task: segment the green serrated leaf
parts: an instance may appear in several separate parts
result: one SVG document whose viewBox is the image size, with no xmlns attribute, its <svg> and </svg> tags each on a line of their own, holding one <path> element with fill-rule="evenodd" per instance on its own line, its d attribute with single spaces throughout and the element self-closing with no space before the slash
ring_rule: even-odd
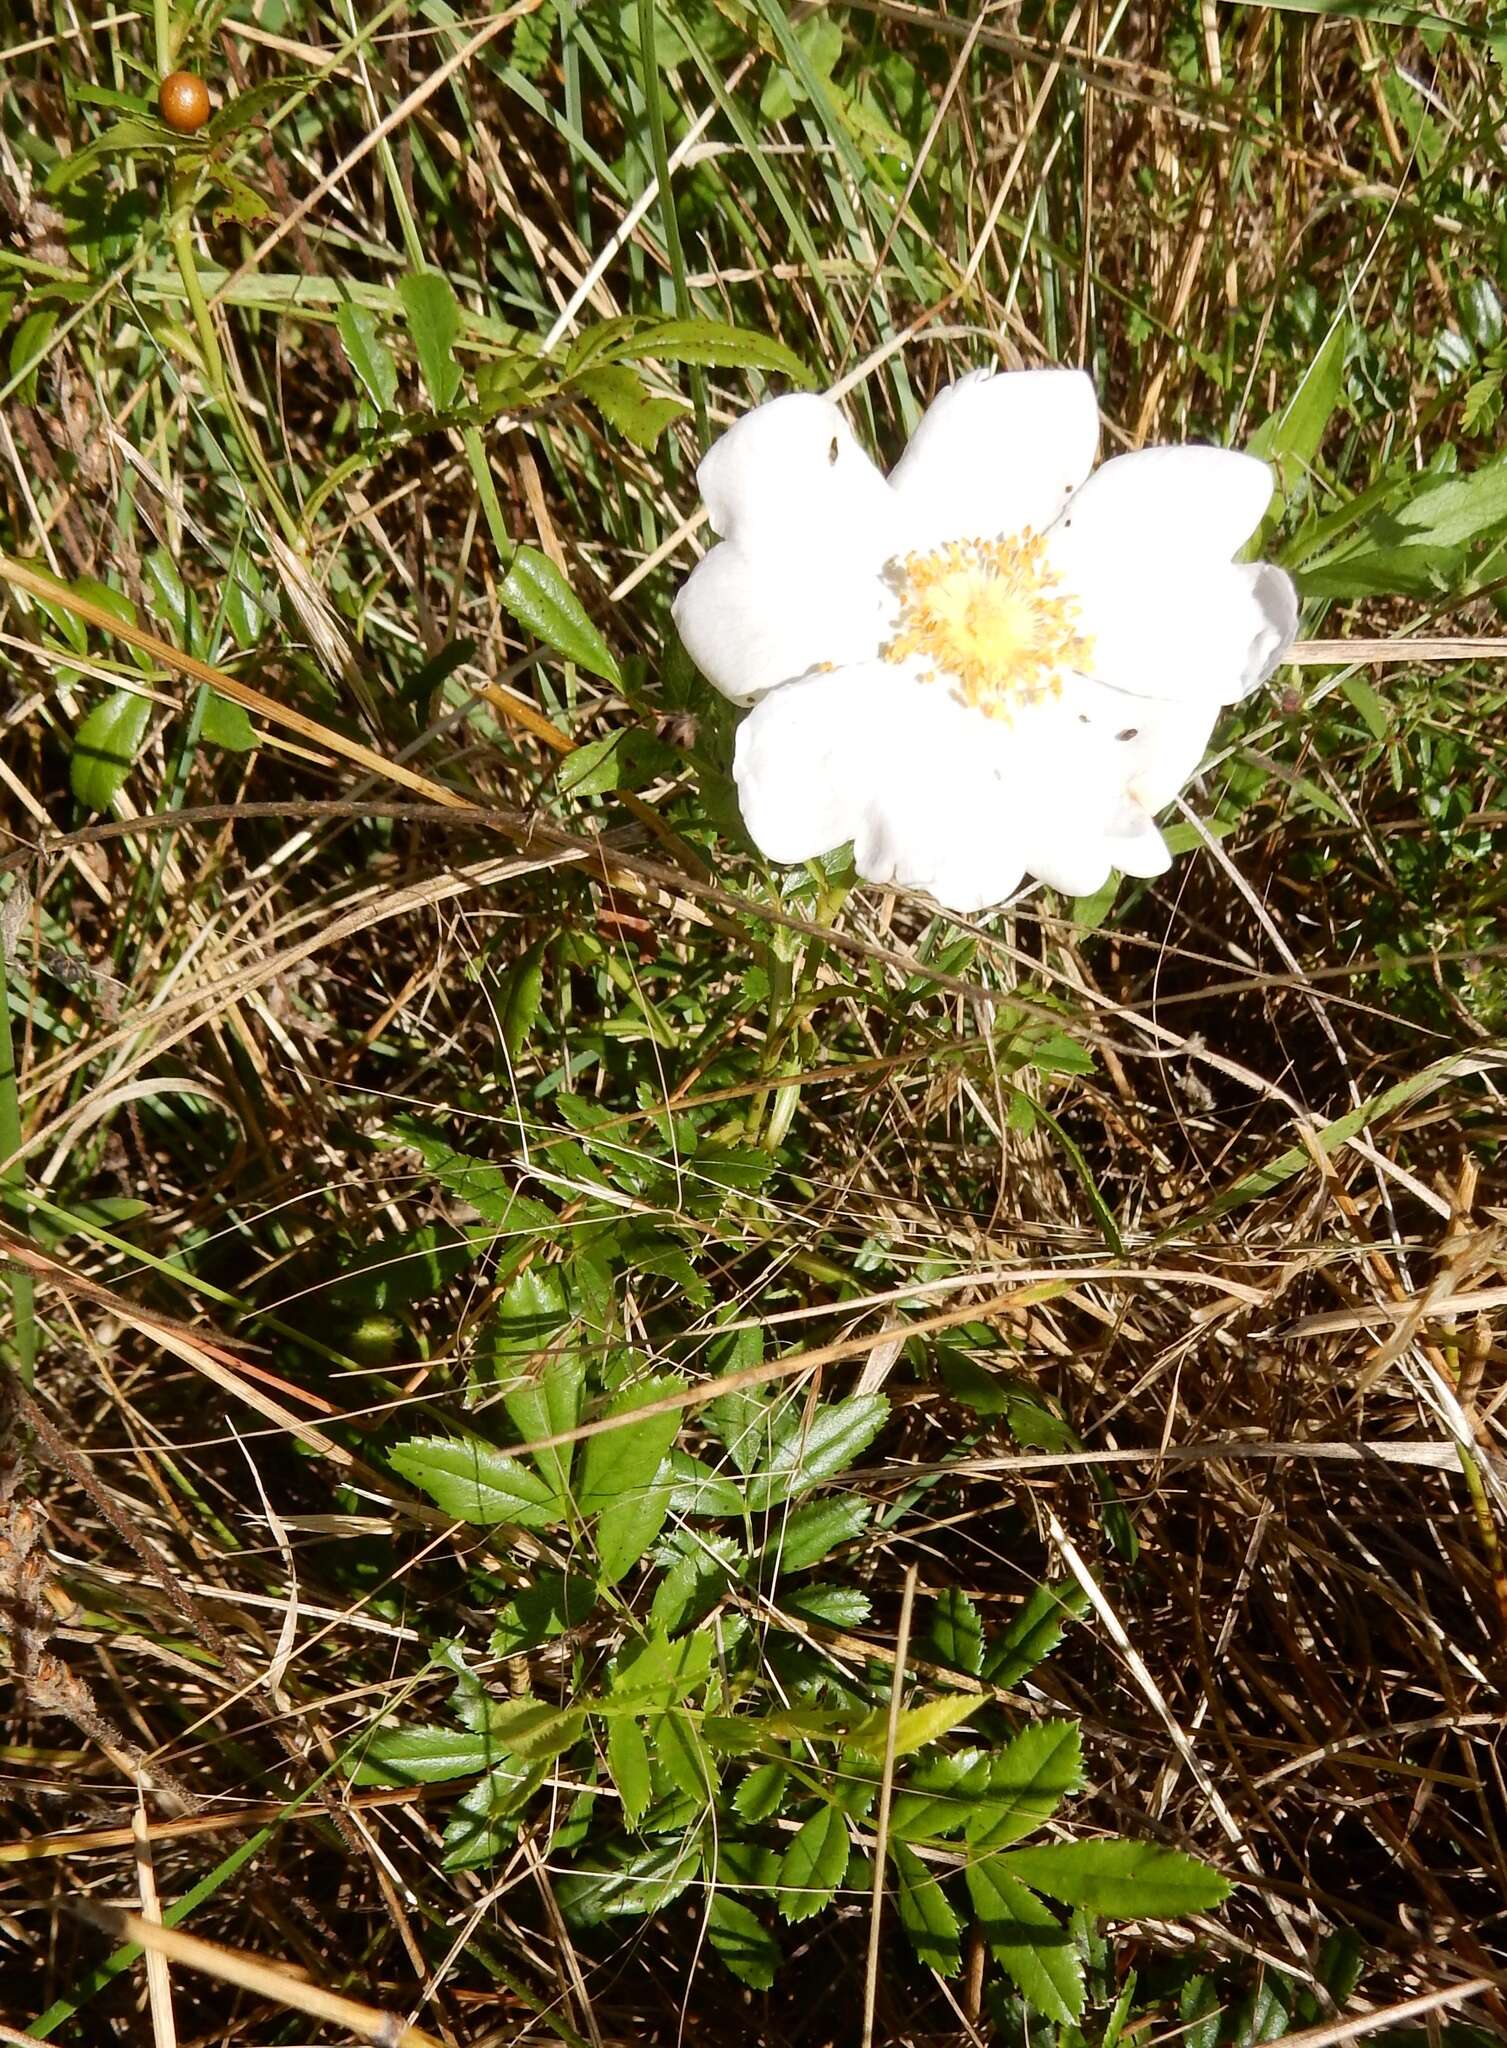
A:
<svg viewBox="0 0 1507 2048">
<path fill-rule="evenodd" d="M 585 1379 L 585 1363 L 577 1357 L 548 1361 L 536 1377 L 509 1386 L 503 1401 L 513 1425 L 524 1445 L 575 1429 L 580 1419 Z M 557 1269 L 531 1268 L 511 1281 L 492 1327 L 495 1347 L 498 1331 L 506 1332 L 508 1344 L 524 1350 L 528 1342 L 521 1331 L 542 1328 L 552 1335 L 566 1315 L 564 1296 Z M 531 1461 L 548 1487 L 562 1495 L 568 1490 L 573 1449 L 569 1444 L 532 1453 Z"/>
<path fill-rule="evenodd" d="M 744 1510 L 743 1495 L 738 1486 L 687 1454 L 677 1450 L 671 1455 L 674 1484 L 671 1506 L 675 1516 L 741 1516 Z"/>
<path fill-rule="evenodd" d="M 1029 1890 L 1000 1867 L 998 1858 L 988 1857 L 967 1865 L 966 1880 L 975 1915 L 990 1950 L 1032 2008 L 1062 2026 L 1078 2020 L 1085 2004 L 1083 1971 L 1069 1932 Z"/>
<path fill-rule="evenodd" d="M 483 1732 L 435 1726 L 406 1729 L 378 1729 L 369 1741 L 359 1746 L 354 1782 L 361 1784 L 401 1785 L 442 1782 L 486 1770 L 497 1760 L 499 1745 Z"/>
<path fill-rule="evenodd" d="M 812 388 L 817 380 L 805 364 L 786 347 L 771 337 L 710 320 L 691 319 L 656 322 L 613 344 L 609 352 L 614 361 L 639 360 L 673 361 L 744 370 L 753 369 L 785 377 L 800 388 Z"/>
<path fill-rule="evenodd" d="M 791 1775 L 783 1764 L 767 1763 L 755 1767 L 742 1781 L 734 1794 L 734 1805 L 740 1817 L 748 1824 L 755 1825 L 771 1818 L 780 1810 Z"/>
<path fill-rule="evenodd" d="M 714 1799 L 718 1782 L 717 1771 L 691 1717 L 684 1712 L 672 1710 L 657 1716 L 650 1729 L 651 1745 L 656 1764 L 675 1787 L 699 1807 L 706 1807 Z"/>
<path fill-rule="evenodd" d="M 655 1592 L 650 1609 L 650 1623 L 672 1637 L 702 1622 L 747 1563 L 739 1544 L 725 1536 L 697 1541 L 666 1573 Z"/>
<path fill-rule="evenodd" d="M 503 1043 L 510 1061 L 516 1065 L 538 1019 L 542 1004 L 544 967 L 551 941 L 541 940 L 531 945 L 511 967 L 499 992 L 499 1018 Z"/>
<path fill-rule="evenodd" d="M 892 1802 L 890 1826 L 892 1839 L 908 1841 L 932 1841 L 960 1832 L 977 1809 L 977 1803 L 987 1787 L 990 1756 L 978 1748 L 944 1754 L 918 1763 L 908 1771 Z"/>
<path fill-rule="evenodd" d="M 656 1480 L 644 1487 L 625 1491 L 600 1512 L 594 1533 L 600 1575 L 605 1584 L 616 1585 L 637 1564 L 657 1538 L 667 1517 L 672 1489 L 669 1460 L 663 1460 Z"/>
<path fill-rule="evenodd" d="M 856 1495 L 841 1494 L 802 1505 L 786 1517 L 779 1518 L 765 1545 L 760 1560 L 781 1573 L 794 1573 L 808 1568 L 825 1559 L 836 1547 L 857 1537 L 869 1521 L 870 1505 Z"/>
<path fill-rule="evenodd" d="M 942 1874 L 929 1869 L 904 1842 L 892 1841 L 889 1850 L 897 1881 L 897 1899 L 900 1921 L 922 1963 L 944 1975 L 954 1975 L 961 1967 L 960 1924 L 942 1886 Z"/>
<path fill-rule="evenodd" d="M 379 320 L 370 310 L 348 300 L 337 309 L 335 323 L 345 353 L 353 371 L 378 411 L 392 411 L 396 404 L 399 383 L 397 367 L 391 352 L 381 337 Z"/>
<path fill-rule="evenodd" d="M 606 423 L 641 448 L 652 450 L 668 426 L 688 410 L 680 400 L 651 396 L 637 373 L 622 363 L 599 365 L 572 378 L 566 388 L 567 394 L 585 398 L 601 415 Z"/>
<path fill-rule="evenodd" d="M 424 385 L 435 408 L 443 413 L 453 405 L 461 388 L 461 368 L 454 352 L 461 325 L 459 306 L 450 283 L 440 272 L 429 270 L 404 274 L 397 287 L 419 363 Z"/>
<path fill-rule="evenodd" d="M 1081 1740 L 1077 1722 L 1051 1719 L 1032 1724 L 1015 1736 L 1000 1755 L 990 1760 L 985 1794 L 969 1818 L 966 1829 L 968 1839 L 975 1847 L 996 1847 L 1014 1841 L 1044 1824 L 1064 1797 L 1082 1788 Z"/>
<path fill-rule="evenodd" d="M 508 612 L 540 640 L 590 672 L 616 684 L 622 681 L 618 664 L 565 579 L 547 557 L 534 548 L 519 543 L 498 592 Z"/>
<path fill-rule="evenodd" d="M 579 1708 L 564 1708 L 523 1694 L 489 1705 L 483 1732 L 494 1747 L 533 1762 L 547 1762 L 575 1745 L 585 1727 L 585 1712 Z"/>
<path fill-rule="evenodd" d="M 1199 1974 L 1190 1979 L 1180 1992 L 1178 2010 L 1180 2037 L 1186 2048 L 1217 2048 L 1224 2014 L 1224 2001 L 1216 1984 L 1207 1975 Z"/>
<path fill-rule="evenodd" d="M 678 757 L 651 734 L 629 727 L 578 747 L 561 767 L 556 784 L 559 794 L 579 798 L 603 794 L 617 789 L 636 790 L 675 771 L 679 767 Z"/>
<path fill-rule="evenodd" d="M 1182 1852 L 1153 1843 L 1113 1838 L 1049 1844 L 1010 1852 L 1000 1860 L 1001 1866 L 1020 1880 L 1067 1904 L 1112 1917 L 1167 1918 L 1214 1908 L 1229 1895 L 1229 1882 L 1211 1867 Z"/>
<path fill-rule="evenodd" d="M 647 1742 L 643 1728 L 637 1719 L 626 1716 L 614 1716 L 608 1727 L 607 1754 L 609 1771 L 621 1798 L 624 1818 L 630 1828 L 635 1827 L 649 1807 L 652 1797 L 652 1776 Z"/>
<path fill-rule="evenodd" d="M 897 1718 L 894 1753 L 897 1758 L 907 1756 L 937 1740 L 980 1711 L 982 1700 L 976 1694 L 945 1694 L 936 1699 L 902 1711 Z M 849 1741 L 853 1749 L 863 1755 L 878 1756 L 887 1752 L 889 1709 L 885 1706 L 875 1710 L 850 1732 Z"/>
<path fill-rule="evenodd" d="M 509 1757 L 493 1767 L 486 1778 L 463 1794 L 444 1830 L 442 1867 L 447 1870 L 469 1869 L 494 1860 L 516 1840 L 517 1816 L 546 1778 L 546 1766 Z"/>
<path fill-rule="evenodd" d="M 70 762 L 70 785 L 75 798 L 90 810 L 108 810 L 129 775 L 139 753 L 151 719 L 153 707 L 150 699 L 124 689 L 116 690 L 89 711 L 75 732 Z"/>
<path fill-rule="evenodd" d="M 686 1380 L 673 1374 L 644 1380 L 616 1395 L 607 1405 L 602 1419 L 614 1421 L 614 1427 L 586 1440 L 576 1491 L 576 1503 L 583 1514 L 599 1513 L 627 1495 L 637 1494 L 656 1484 L 683 1417 L 677 1408 L 635 1419 L 642 1408 L 686 1392 Z"/>
<path fill-rule="evenodd" d="M 1081 1619 L 1088 1609 L 1087 1597 L 1075 1580 L 1056 1585 L 1043 1584 L 1035 1589 L 1002 1637 L 990 1647 L 981 1674 L 987 1682 L 1002 1689 L 1012 1688 L 1057 1647 L 1070 1620 Z"/>
<path fill-rule="evenodd" d="M 588 1928 L 619 1916 L 641 1916 L 661 1911 L 685 1890 L 701 1867 L 701 1846 L 696 1834 L 690 1833 L 623 1856 L 604 1866 L 580 1869 L 555 1882 L 556 1897 L 569 1923 Z"/>
<path fill-rule="evenodd" d="M 847 1815 L 838 1807 L 825 1805 L 806 1821 L 782 1856 L 779 1869 L 777 1904 L 781 1917 L 790 1923 L 808 1919 L 828 1905 L 845 1875 L 850 1853 Z"/>
<path fill-rule="evenodd" d="M 869 1617 L 872 1608 L 868 1596 L 855 1587 L 830 1584 L 814 1584 L 780 1589 L 779 1602 L 792 1616 L 827 1627 L 848 1630 L 861 1626 Z"/>
<path fill-rule="evenodd" d="M 772 1448 L 757 1470 L 749 1476 L 748 1506 L 755 1511 L 771 1508 L 846 1470 L 876 1438 L 888 1419 L 889 1405 L 885 1395 L 872 1393 L 826 1403 L 808 1415 L 803 1402 L 787 1403 L 774 1426 Z"/>
<path fill-rule="evenodd" d="M 565 1518 L 566 1502 L 539 1474 L 487 1444 L 462 1439 L 420 1438 L 397 1444 L 389 1455 L 393 1468 L 428 1495 L 444 1513 L 462 1521 L 482 1525 L 509 1523 L 522 1527 L 543 1528 L 554 1526 Z"/>
<path fill-rule="evenodd" d="M 613 1678 L 611 1694 L 612 1700 L 633 1702 L 635 1712 L 640 1706 L 663 1710 L 704 1684 L 711 1670 L 713 1643 L 706 1633 L 673 1641 L 654 1632 L 623 1649 Z"/>
<path fill-rule="evenodd" d="M 782 1955 L 775 1937 L 742 1900 L 719 1888 L 714 1894 L 707 1914 L 707 1936 L 711 1946 L 734 1976 L 756 1990 L 767 1990 L 773 1985 Z"/>
<path fill-rule="evenodd" d="M 456 1198 L 469 1204 L 487 1222 L 501 1231 L 532 1235 L 549 1231 L 555 1223 L 554 1212 L 541 1203 L 514 1191 L 506 1168 L 461 1151 L 418 1120 L 399 1117 L 387 1128 L 390 1139 L 418 1151 L 439 1184 Z"/>
<path fill-rule="evenodd" d="M 1478 276 L 1465 283 L 1458 296 L 1462 327 L 1477 352 L 1483 355 L 1499 345 L 1504 337 L 1504 322 L 1502 302 L 1492 281 L 1484 276 Z"/>
<path fill-rule="evenodd" d="M 981 1671 L 983 1651 L 983 1627 L 977 1608 L 968 1596 L 957 1587 L 948 1587 L 936 1597 L 930 1633 L 932 1643 L 941 1662 L 976 1676 Z"/>
</svg>

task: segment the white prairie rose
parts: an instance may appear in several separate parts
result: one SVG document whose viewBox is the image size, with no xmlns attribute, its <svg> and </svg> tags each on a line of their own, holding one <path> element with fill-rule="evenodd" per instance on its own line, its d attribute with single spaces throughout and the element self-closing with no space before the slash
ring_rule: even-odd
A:
<svg viewBox="0 0 1507 2048">
<path fill-rule="evenodd" d="M 735 774 L 745 825 L 767 858 L 796 863 L 853 840 L 856 870 L 868 880 L 927 891 L 949 909 L 974 912 L 1006 899 L 1027 873 L 1074 895 L 1094 892 L 1115 868 L 1138 876 L 1163 872 L 1171 857 L 1153 820 L 1197 770 L 1219 708 L 1246 696 L 1272 673 L 1297 631 L 1296 592 L 1282 570 L 1232 560 L 1262 519 L 1273 486 L 1261 461 L 1208 446 L 1160 448 L 1113 458 L 1090 476 L 1099 437 L 1094 385 L 1077 370 L 970 374 L 939 394 L 888 480 L 874 466 L 831 401 L 807 394 L 778 397 L 744 416 L 704 457 L 697 480 L 719 540 L 677 594 L 673 617 L 696 665 L 734 703 L 755 705 L 736 737 Z"/>
</svg>

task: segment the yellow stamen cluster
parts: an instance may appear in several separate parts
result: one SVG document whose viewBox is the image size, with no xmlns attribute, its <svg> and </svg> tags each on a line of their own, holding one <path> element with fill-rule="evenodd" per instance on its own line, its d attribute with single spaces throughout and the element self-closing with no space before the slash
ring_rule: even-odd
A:
<svg viewBox="0 0 1507 2048">
<path fill-rule="evenodd" d="M 1017 707 L 1060 693 L 1063 672 L 1087 667 L 1092 643 L 1078 631 L 1078 601 L 1061 587 L 1047 559 L 1045 539 L 1028 528 L 1007 539 L 953 542 L 935 551 L 903 557 L 894 567 L 902 603 L 897 633 L 882 650 L 885 659 L 897 663 L 919 656 L 929 663 L 928 679 L 949 681 L 962 701 L 992 717 L 1008 719 Z"/>
</svg>

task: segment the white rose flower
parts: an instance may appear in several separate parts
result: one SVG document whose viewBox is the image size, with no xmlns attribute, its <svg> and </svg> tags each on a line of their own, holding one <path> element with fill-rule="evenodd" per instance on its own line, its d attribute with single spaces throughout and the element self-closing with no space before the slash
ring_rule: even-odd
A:
<svg viewBox="0 0 1507 2048">
<path fill-rule="evenodd" d="M 673 613 L 684 644 L 705 677 L 735 703 L 755 705 L 736 736 L 735 774 L 745 826 L 768 859 L 797 863 L 851 841 L 860 876 L 921 891 L 963 914 L 1006 899 L 1028 873 L 1074 896 L 1096 891 L 1114 868 L 1140 876 L 1162 873 L 1171 857 L 1153 820 L 1198 770 L 1218 709 L 1244 697 L 1270 676 L 1297 632 L 1297 594 L 1281 569 L 1233 561 L 1267 509 L 1273 480 L 1260 460 L 1209 446 L 1164 447 L 1112 458 L 1090 476 L 1100 433 L 1094 385 L 1081 371 L 972 373 L 939 394 L 888 480 L 872 464 L 834 404 L 814 394 L 781 396 L 751 411 L 717 441 L 698 468 L 698 484 L 719 540 L 679 591 Z"/>
</svg>

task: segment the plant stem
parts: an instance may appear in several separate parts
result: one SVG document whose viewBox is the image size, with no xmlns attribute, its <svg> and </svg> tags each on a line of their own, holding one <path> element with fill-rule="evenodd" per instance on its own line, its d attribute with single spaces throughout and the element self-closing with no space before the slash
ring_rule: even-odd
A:
<svg viewBox="0 0 1507 2048">
<path fill-rule="evenodd" d="M 4 942 L 0 939 L 0 1160 L 11 1160 L 0 1175 L 0 1183 L 22 1188 L 25 1181 L 25 1161 L 17 1157 L 22 1143 L 17 1072 L 9 1002 L 8 970 Z M 8 1282 L 15 1317 L 17 1368 L 21 1382 L 29 1388 L 33 1384 L 37 1346 L 34 1281 L 31 1275 L 15 1269 Z M 25 1230 L 24 1211 L 18 1227 Z"/>
<path fill-rule="evenodd" d="M 173 0 L 154 0 L 154 27 L 156 60 L 159 77 L 166 77 L 174 70 L 177 41 L 173 18 Z"/>
<path fill-rule="evenodd" d="M 222 409 L 290 547 L 299 548 L 302 533 L 274 479 L 258 439 L 231 389 L 209 305 L 199 276 L 193 236 L 193 173 L 184 171 L 175 177 L 169 237 L 197 333 L 203 378 Z"/>
</svg>

